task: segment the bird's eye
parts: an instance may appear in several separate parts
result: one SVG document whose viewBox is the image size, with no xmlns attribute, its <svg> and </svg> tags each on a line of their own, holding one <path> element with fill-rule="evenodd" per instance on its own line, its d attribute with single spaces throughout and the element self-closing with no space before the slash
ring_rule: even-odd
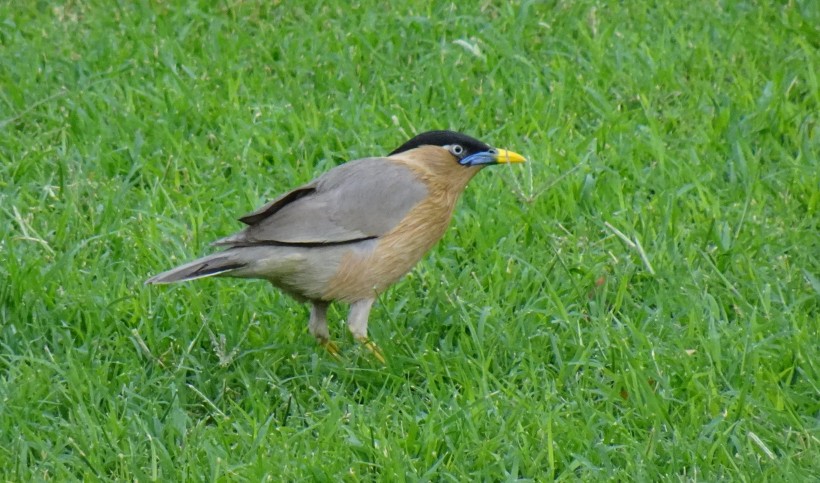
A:
<svg viewBox="0 0 820 483">
<path fill-rule="evenodd" d="M 455 144 L 449 147 L 450 152 L 454 155 L 458 157 L 462 157 L 460 156 L 464 153 L 464 149 L 461 145 Z"/>
</svg>

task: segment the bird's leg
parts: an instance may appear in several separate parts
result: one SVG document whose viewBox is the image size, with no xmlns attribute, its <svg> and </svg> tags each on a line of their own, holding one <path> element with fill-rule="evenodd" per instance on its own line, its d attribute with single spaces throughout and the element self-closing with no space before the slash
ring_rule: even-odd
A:
<svg viewBox="0 0 820 483">
<path fill-rule="evenodd" d="M 381 351 L 375 343 L 368 338 L 367 334 L 368 320 L 370 311 L 375 299 L 371 298 L 357 301 L 351 304 L 347 323 L 350 331 L 356 340 L 363 344 L 374 356 L 378 360 L 384 365 L 385 359 Z"/>
<path fill-rule="evenodd" d="M 334 357 L 339 358 L 339 350 L 335 343 L 330 340 L 329 332 L 327 322 L 327 311 L 329 303 L 321 301 L 315 301 L 312 303 L 309 323 L 309 332 L 317 339 L 318 343 L 324 347 Z"/>
</svg>

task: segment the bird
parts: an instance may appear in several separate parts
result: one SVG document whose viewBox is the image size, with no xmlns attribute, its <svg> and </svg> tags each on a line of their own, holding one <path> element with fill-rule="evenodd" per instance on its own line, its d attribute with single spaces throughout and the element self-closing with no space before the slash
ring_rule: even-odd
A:
<svg viewBox="0 0 820 483">
<path fill-rule="evenodd" d="M 339 347 L 331 340 L 327 320 L 328 307 L 333 301 L 349 304 L 347 326 L 354 338 L 368 349 L 380 363 L 386 363 L 382 351 L 368 336 L 368 319 L 376 297 L 407 274 L 443 236 L 451 221 L 457 201 L 470 180 L 484 167 L 497 164 L 526 162 L 524 156 L 508 150 L 495 148 L 463 133 L 445 130 L 435 130 L 418 134 L 385 156 L 363 158 L 338 165 L 313 180 L 282 195 L 239 219 L 247 227 L 211 244 L 223 250 L 150 277 L 145 284 L 165 284 L 216 276 L 266 280 L 298 301 L 311 304 L 308 326 L 309 333 L 336 358 L 340 355 Z"/>
</svg>

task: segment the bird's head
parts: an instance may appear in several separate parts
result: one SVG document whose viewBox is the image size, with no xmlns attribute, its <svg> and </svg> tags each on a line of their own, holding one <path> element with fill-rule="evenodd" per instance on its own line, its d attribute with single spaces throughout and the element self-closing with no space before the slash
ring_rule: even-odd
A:
<svg viewBox="0 0 820 483">
<path fill-rule="evenodd" d="M 479 168 L 491 165 L 505 163 L 519 163 L 527 161 L 524 157 L 514 152 L 503 149 L 495 148 L 467 135 L 452 131 L 441 130 L 422 133 L 414 137 L 389 154 L 392 156 L 427 146 L 438 147 L 447 151 L 455 162 L 465 167 L 475 167 Z"/>
</svg>

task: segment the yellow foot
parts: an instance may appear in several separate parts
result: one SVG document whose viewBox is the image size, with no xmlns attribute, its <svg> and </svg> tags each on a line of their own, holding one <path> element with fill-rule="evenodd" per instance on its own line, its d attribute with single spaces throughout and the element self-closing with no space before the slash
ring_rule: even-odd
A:
<svg viewBox="0 0 820 483">
<path fill-rule="evenodd" d="M 380 348 L 372 341 L 366 337 L 356 339 L 368 349 L 379 362 L 386 365 L 386 360 Z"/>
<path fill-rule="evenodd" d="M 328 340 L 320 341 L 320 344 L 326 349 L 329 354 L 339 361 L 341 358 L 339 349 L 335 342 Z"/>
</svg>

